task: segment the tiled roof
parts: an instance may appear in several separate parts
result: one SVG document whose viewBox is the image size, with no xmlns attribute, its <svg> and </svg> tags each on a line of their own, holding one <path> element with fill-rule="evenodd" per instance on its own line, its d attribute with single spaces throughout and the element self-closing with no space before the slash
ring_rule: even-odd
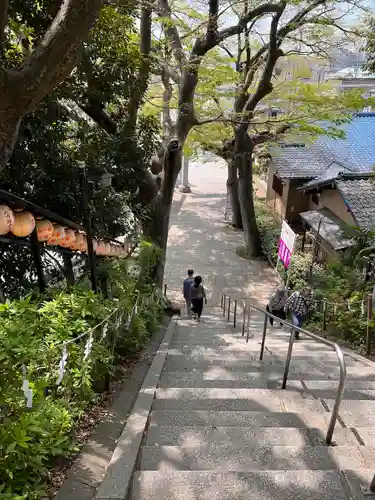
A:
<svg viewBox="0 0 375 500">
<path fill-rule="evenodd" d="M 286 146 L 281 148 L 273 149 L 271 153 L 274 164 L 275 163 L 277 170 L 277 174 L 280 178 L 291 179 L 312 179 L 318 176 L 324 171 L 324 167 L 330 159 L 325 157 L 323 153 L 316 148 L 315 144 L 309 147 L 305 146 Z"/>
<path fill-rule="evenodd" d="M 352 240 L 345 235 L 345 230 L 346 226 L 341 219 L 340 219 L 331 211 L 327 208 L 323 208 L 317 210 L 305 212 L 300 214 L 301 216 L 313 230 L 317 234 L 319 230 L 319 235 L 331 245 L 334 250 L 338 250 L 347 248 L 353 245 Z"/>
<path fill-rule="evenodd" d="M 346 167 L 341 164 L 336 162 L 332 162 L 324 172 L 319 176 L 313 179 L 305 184 L 299 189 L 302 190 L 315 189 L 323 186 L 331 182 L 341 173 L 353 172 L 353 170 Z"/>
<path fill-rule="evenodd" d="M 297 147 L 292 145 L 277 148 L 273 150 L 272 156 L 277 168 L 277 173 L 280 178 L 301 179 L 312 179 L 323 174 L 332 162 L 336 162 L 353 171 L 362 172 L 369 172 L 375 163 L 375 113 L 358 113 L 353 116 L 352 122 L 342 126 L 346 134 L 345 139 L 336 139 L 328 137 L 320 137 L 315 143 L 310 146 Z"/>
<path fill-rule="evenodd" d="M 340 178 L 335 181 L 335 183 L 341 194 L 346 204 L 350 210 L 358 225 L 364 231 L 375 231 L 375 179 L 371 177 L 366 179 L 344 178 Z"/>
</svg>

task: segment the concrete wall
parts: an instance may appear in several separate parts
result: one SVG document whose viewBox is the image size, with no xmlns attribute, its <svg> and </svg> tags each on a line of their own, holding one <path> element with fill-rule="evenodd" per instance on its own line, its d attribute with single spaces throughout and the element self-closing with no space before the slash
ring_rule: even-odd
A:
<svg viewBox="0 0 375 500">
<path fill-rule="evenodd" d="M 343 199 L 342 199 L 341 195 L 337 189 L 324 189 L 320 195 L 319 204 L 319 208 L 323 208 L 325 207 L 329 209 L 339 218 L 348 224 L 352 225 L 356 223 L 355 222 L 352 215 L 347 209 Z"/>
</svg>

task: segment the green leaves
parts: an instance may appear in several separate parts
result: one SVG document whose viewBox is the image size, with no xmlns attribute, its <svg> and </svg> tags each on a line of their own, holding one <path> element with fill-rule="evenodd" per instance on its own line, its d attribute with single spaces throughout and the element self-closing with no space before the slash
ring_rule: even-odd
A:
<svg viewBox="0 0 375 500">
<path fill-rule="evenodd" d="M 72 288 L 69 293 L 58 290 L 50 290 L 42 299 L 29 297 L 0 305 L 0 482 L 0 500 L 19 498 L 25 500 L 38 500 L 45 496 L 46 478 L 54 457 L 66 456 L 73 450 L 72 433 L 76 421 L 83 413 L 88 404 L 95 402 L 98 393 L 106 390 L 104 382 L 116 373 L 116 365 L 143 347 L 157 328 L 163 314 L 163 307 L 154 291 L 150 275 L 158 253 L 151 244 L 144 242 L 140 245 L 139 255 L 131 261 L 121 259 L 105 261 L 100 272 L 110 278 L 112 293 L 115 300 L 107 300 L 83 286 Z M 88 336 L 79 337 L 105 319 L 121 305 L 121 321 L 115 314 L 110 316 L 105 337 L 101 327 L 93 328 L 91 349 L 87 351 Z M 24 376 L 28 380 L 33 393 L 33 408 L 27 408 L 22 388 Z M 65 372 L 60 385 L 56 385 L 64 343 L 68 353 Z M 138 297 L 138 305 L 130 325 L 127 320 Z"/>
</svg>

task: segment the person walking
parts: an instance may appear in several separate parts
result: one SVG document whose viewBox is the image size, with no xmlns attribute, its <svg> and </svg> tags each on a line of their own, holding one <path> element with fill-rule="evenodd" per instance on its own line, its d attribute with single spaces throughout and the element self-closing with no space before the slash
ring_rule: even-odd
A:
<svg viewBox="0 0 375 500">
<path fill-rule="evenodd" d="M 202 283 L 202 276 L 196 276 L 193 283 L 190 288 L 190 299 L 192 306 L 192 311 L 194 315 L 194 319 L 197 319 L 199 323 L 203 309 L 203 302 L 204 300 L 206 305 L 207 303 L 206 293 Z"/>
<path fill-rule="evenodd" d="M 313 293 L 310 287 L 306 286 L 299 291 L 294 292 L 286 301 L 285 310 L 290 310 L 292 317 L 292 321 L 294 326 L 301 328 L 305 320 L 311 313 L 315 307 L 315 303 Z M 299 333 L 300 332 L 296 331 L 295 338 L 297 341 L 299 338 Z"/>
<path fill-rule="evenodd" d="M 192 285 L 194 282 L 194 270 L 190 268 L 187 272 L 187 277 L 184 279 L 183 284 L 183 294 L 186 304 L 187 311 L 188 317 L 191 317 L 191 306 L 190 293 L 190 289 Z"/>
<path fill-rule="evenodd" d="M 273 315 L 285 321 L 286 317 L 285 307 L 287 298 L 285 286 L 286 285 L 282 284 L 277 287 L 277 288 L 273 295 L 270 298 L 266 307 L 267 312 L 269 312 Z M 272 325 L 273 327 L 274 319 L 270 317 L 269 319 L 271 327 Z"/>
</svg>

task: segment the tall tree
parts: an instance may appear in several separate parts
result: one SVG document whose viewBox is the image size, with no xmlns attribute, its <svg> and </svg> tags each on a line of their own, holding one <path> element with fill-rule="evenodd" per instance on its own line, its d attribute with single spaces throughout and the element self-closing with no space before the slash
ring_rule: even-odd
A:
<svg viewBox="0 0 375 500">
<path fill-rule="evenodd" d="M 93 24 L 103 4 L 103 0 L 63 0 L 57 3 L 49 1 L 39 2 L 27 2 L 23 4 L 22 9 L 32 6 L 35 12 L 39 9 L 48 9 L 50 21 L 43 33 L 35 34 L 24 26 L 24 35 L 17 38 L 23 49 L 14 57 L 16 50 L 14 40 L 16 36 L 13 27 L 9 22 L 9 16 L 13 15 L 13 24 L 23 24 L 18 21 L 23 16 L 19 9 L 19 2 L 10 0 L 3 0 L 0 7 L 0 169 L 4 169 L 13 149 L 21 120 L 29 111 L 70 74 L 80 57 L 82 43 Z"/>
<path fill-rule="evenodd" d="M 245 42 L 240 59 L 240 80 L 235 97 L 234 112 L 230 120 L 234 129 L 234 140 L 232 147 L 233 170 L 238 176 L 239 200 L 246 241 L 250 255 L 260 255 L 260 241 L 255 219 L 252 195 L 252 158 L 255 146 L 274 133 L 266 128 L 251 136 L 248 132 L 263 101 L 274 89 L 273 75 L 276 64 L 290 48 L 293 38 L 299 37 L 302 45 L 305 36 L 307 46 L 315 36 L 315 44 L 319 33 L 328 26 L 339 29 L 343 13 L 336 10 L 341 6 L 338 0 L 258 2 L 254 3 L 246 0 L 236 3 L 235 7 L 239 17 L 237 23 L 227 27 L 222 26 L 222 15 L 229 5 L 215 1 L 207 1 L 207 11 L 202 12 L 201 3 L 197 17 L 199 21 L 187 35 L 186 23 L 180 14 L 175 16 L 177 3 L 169 4 L 167 0 L 159 0 L 158 9 L 165 41 L 168 45 L 170 58 L 160 58 L 160 69 L 178 89 L 177 116 L 173 129 L 176 138 L 169 143 L 164 158 L 163 175 L 158 196 L 153 200 L 152 223 L 149 233 L 163 249 L 166 244 L 170 207 L 175 181 L 181 166 L 181 150 L 191 130 L 214 119 L 198 119 L 195 107 L 195 99 L 203 62 L 208 53 L 235 36 L 244 36 Z M 268 33 L 264 37 L 257 35 L 257 24 L 261 19 Z M 359 2 L 353 0 L 348 3 L 352 7 Z M 252 36 L 257 43 L 249 43 Z M 191 11 L 191 5 L 184 10 Z"/>
</svg>

